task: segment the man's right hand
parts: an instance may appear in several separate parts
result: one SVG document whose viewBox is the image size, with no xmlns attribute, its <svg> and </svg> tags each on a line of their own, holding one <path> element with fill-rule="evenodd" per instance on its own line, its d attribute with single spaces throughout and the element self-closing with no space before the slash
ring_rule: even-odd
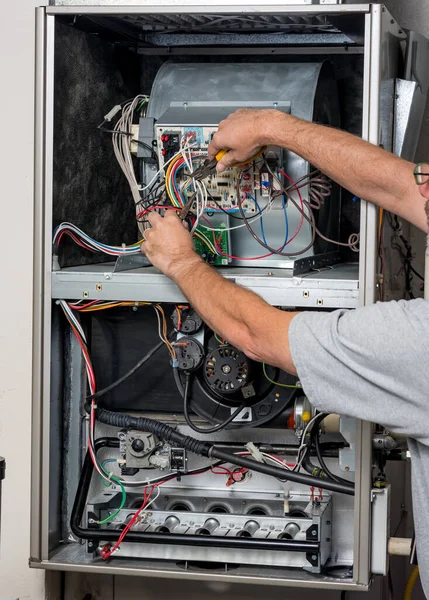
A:
<svg viewBox="0 0 429 600">
<path fill-rule="evenodd" d="M 221 172 L 235 164 L 244 162 L 256 154 L 262 146 L 271 143 L 272 133 L 276 128 L 276 123 L 285 117 L 285 113 L 273 109 L 259 110 L 242 108 L 231 114 L 219 124 L 218 130 L 208 148 L 209 157 L 213 159 L 220 150 L 224 149 L 228 151 L 217 164 L 217 171 Z"/>
</svg>

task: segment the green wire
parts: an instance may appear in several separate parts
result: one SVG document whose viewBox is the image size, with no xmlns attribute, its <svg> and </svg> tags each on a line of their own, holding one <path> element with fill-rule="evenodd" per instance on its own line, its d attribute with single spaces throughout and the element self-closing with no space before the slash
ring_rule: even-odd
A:
<svg viewBox="0 0 429 600">
<path fill-rule="evenodd" d="M 226 345 L 226 343 L 220 339 L 216 333 L 214 333 L 214 336 L 217 341 L 222 345 Z"/>
<path fill-rule="evenodd" d="M 111 514 L 103 520 L 99 521 L 95 521 L 95 523 L 100 525 L 108 522 L 115 518 L 117 514 L 121 511 L 125 504 L 126 500 L 126 492 L 125 488 L 120 479 L 113 475 L 105 469 L 103 465 L 107 464 L 109 462 L 116 462 L 113 458 L 103 462 L 100 467 L 106 475 L 106 476 L 110 477 L 111 481 L 116 483 L 120 486 L 122 494 L 120 506 Z"/>
<path fill-rule="evenodd" d="M 291 389 L 301 389 L 301 386 L 297 385 L 290 385 L 277 382 L 273 380 L 267 375 L 265 363 L 262 363 L 263 367 L 263 372 L 266 379 L 271 383 L 277 386 L 283 387 Z"/>
</svg>

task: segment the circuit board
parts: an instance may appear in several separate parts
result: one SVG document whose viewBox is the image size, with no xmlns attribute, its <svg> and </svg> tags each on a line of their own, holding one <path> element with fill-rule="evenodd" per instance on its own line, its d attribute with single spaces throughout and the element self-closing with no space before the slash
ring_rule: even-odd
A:
<svg viewBox="0 0 429 600">
<path fill-rule="evenodd" d="M 255 214 L 259 211 L 258 205 L 264 198 L 268 198 L 270 194 L 270 188 L 276 187 L 269 172 L 264 172 L 263 164 L 250 163 L 247 169 L 232 168 L 221 174 L 215 173 L 204 180 L 208 194 L 206 213 L 213 209 L 222 209 L 230 211 L 238 211 L 237 194 L 240 195 L 242 208 L 246 213 Z M 194 168 L 198 167 L 207 157 L 207 149 L 210 142 L 217 130 L 216 126 L 196 127 L 187 127 L 171 126 L 169 127 L 156 127 L 156 140 L 157 146 L 160 150 L 159 154 L 160 168 L 180 149 L 180 141 L 185 138 L 190 146 Z M 178 176 L 177 181 L 179 186 L 189 178 L 183 169 Z M 188 198 L 193 194 L 194 190 L 193 186 L 189 186 L 185 193 Z"/>
<path fill-rule="evenodd" d="M 229 264 L 229 260 L 227 256 L 224 256 L 214 253 L 204 241 L 204 237 L 208 239 L 209 243 L 219 251 L 227 255 L 229 254 L 229 243 L 228 232 L 226 229 L 223 231 L 211 231 L 202 227 L 198 227 L 196 231 L 198 233 L 193 238 L 194 246 L 197 253 L 209 264 L 215 266 L 225 266 Z M 222 225 L 219 225 L 218 229 L 222 229 Z M 202 237 L 197 237 L 199 233 Z"/>
</svg>

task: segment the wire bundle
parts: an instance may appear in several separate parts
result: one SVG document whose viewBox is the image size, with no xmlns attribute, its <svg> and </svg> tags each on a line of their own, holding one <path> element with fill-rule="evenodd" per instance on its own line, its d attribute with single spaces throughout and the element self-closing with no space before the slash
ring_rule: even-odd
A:
<svg viewBox="0 0 429 600">
<path fill-rule="evenodd" d="M 114 152 L 120 167 L 127 179 L 136 208 L 136 212 L 138 212 L 141 199 L 141 187 L 137 181 L 131 150 L 132 129 L 134 114 L 138 109 L 140 110 L 148 101 L 148 96 L 142 95 L 138 95 L 133 99 L 125 103 L 121 109 L 121 115 L 114 126 L 112 134 L 112 141 Z M 140 229 L 143 234 L 144 231 L 144 225 Z"/>
<path fill-rule="evenodd" d="M 131 254 L 138 254 L 140 251 L 140 245 L 143 240 L 141 240 L 131 245 L 114 246 L 102 243 L 95 240 L 75 225 L 67 222 L 63 222 L 54 230 L 53 241 L 53 255 L 57 254 L 59 245 L 64 235 L 71 237 L 77 244 L 83 248 L 92 252 L 98 252 L 113 256 L 121 256 Z"/>
</svg>

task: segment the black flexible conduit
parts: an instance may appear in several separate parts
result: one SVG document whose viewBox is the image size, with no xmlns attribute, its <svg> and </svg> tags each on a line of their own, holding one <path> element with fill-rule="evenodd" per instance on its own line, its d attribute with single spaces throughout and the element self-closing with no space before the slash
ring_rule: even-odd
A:
<svg viewBox="0 0 429 600">
<path fill-rule="evenodd" d="M 228 452 L 217 447 L 208 442 L 198 440 L 190 436 L 186 436 L 170 426 L 146 417 L 133 417 L 126 414 L 118 413 L 99 408 L 96 414 L 97 420 L 102 423 L 120 428 L 134 429 L 153 433 L 161 439 L 168 442 L 172 442 L 200 456 L 220 459 L 226 462 L 268 475 L 300 484 L 322 488 L 326 490 L 337 492 L 349 495 L 354 495 L 354 486 L 336 482 L 292 471 L 258 462 L 254 460 Z"/>
</svg>

